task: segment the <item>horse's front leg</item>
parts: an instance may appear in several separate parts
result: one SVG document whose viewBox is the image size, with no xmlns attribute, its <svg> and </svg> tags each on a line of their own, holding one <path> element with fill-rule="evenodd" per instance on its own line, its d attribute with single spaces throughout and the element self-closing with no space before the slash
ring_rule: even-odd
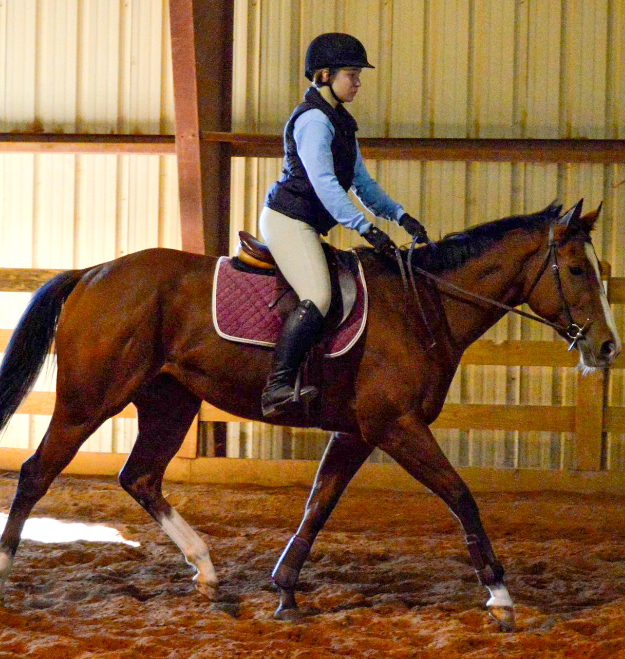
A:
<svg viewBox="0 0 625 659">
<path fill-rule="evenodd" d="M 272 577 L 280 592 L 280 604 L 275 613 L 275 618 L 286 619 L 294 619 L 297 615 L 297 606 L 294 594 L 294 590 L 301 569 L 309 554 L 313 542 L 332 512 L 344 490 L 353 477 L 372 452 L 372 448 L 363 442 L 361 436 L 335 432 L 331 437 L 320 463 L 305 509 L 303 518 L 296 533 L 291 539 L 280 557 L 272 573 Z"/>
<path fill-rule="evenodd" d="M 383 432 L 368 430 L 363 423 L 363 436 L 373 441 L 376 435 L 378 446 L 393 458 L 414 477 L 444 501 L 460 522 L 466 535 L 466 540 L 471 560 L 481 584 L 488 588 L 490 597 L 486 604 L 490 615 L 499 623 L 501 630 L 510 631 L 514 625 L 514 615 L 513 604 L 504 581 L 504 569 L 497 559 L 482 525 L 477 505 L 467 486 L 444 455 L 426 423 L 414 412 L 410 412 L 389 425 Z"/>
</svg>

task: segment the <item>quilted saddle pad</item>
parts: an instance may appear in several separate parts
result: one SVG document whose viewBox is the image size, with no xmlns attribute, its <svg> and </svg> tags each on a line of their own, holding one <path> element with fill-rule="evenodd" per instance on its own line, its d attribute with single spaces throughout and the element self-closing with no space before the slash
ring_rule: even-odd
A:
<svg viewBox="0 0 625 659">
<path fill-rule="evenodd" d="M 282 317 L 277 308 L 268 306 L 277 298 L 277 279 L 273 276 L 243 272 L 232 266 L 230 257 L 220 257 L 214 274 L 212 306 L 214 327 L 219 336 L 232 341 L 271 347 L 275 346 L 282 324 Z M 326 343 L 326 357 L 332 358 L 344 355 L 358 340 L 365 328 L 368 305 L 367 291 L 361 264 L 358 262 L 359 272 L 356 278 L 357 290 L 357 297 L 350 315 Z"/>
</svg>

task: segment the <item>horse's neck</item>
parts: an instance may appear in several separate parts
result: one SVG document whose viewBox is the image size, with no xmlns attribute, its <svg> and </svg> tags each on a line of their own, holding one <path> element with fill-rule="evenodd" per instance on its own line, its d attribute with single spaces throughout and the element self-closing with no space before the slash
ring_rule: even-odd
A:
<svg viewBox="0 0 625 659">
<path fill-rule="evenodd" d="M 522 303 L 529 259 L 535 255 L 540 245 L 540 241 L 520 240 L 518 236 L 505 237 L 479 257 L 470 260 L 459 268 L 442 273 L 441 278 L 471 293 L 514 307 Z M 480 337 L 507 313 L 504 309 L 474 300 L 462 299 L 461 294 L 448 295 L 442 294 L 442 300 L 454 344 L 463 350 Z"/>
</svg>

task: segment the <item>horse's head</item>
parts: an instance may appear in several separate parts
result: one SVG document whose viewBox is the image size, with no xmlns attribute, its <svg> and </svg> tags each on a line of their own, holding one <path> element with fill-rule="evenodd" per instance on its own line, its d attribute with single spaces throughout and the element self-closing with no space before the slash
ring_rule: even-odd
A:
<svg viewBox="0 0 625 659">
<path fill-rule="evenodd" d="M 529 291 L 528 304 L 536 313 L 561 327 L 558 333 L 578 349 L 580 356 L 580 366 L 585 370 L 610 366 L 621 351 L 621 343 L 602 283 L 600 265 L 591 241 L 591 232 L 597 220 L 601 206 L 593 212 L 581 216 L 582 199 L 572 209 L 552 224 L 549 230 L 548 247 L 540 250 L 531 260 L 526 285 Z"/>
</svg>

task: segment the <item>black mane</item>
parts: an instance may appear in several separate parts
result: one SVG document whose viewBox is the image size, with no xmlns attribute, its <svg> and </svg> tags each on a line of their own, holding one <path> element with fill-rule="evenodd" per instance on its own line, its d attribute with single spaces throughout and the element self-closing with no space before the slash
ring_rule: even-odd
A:
<svg viewBox="0 0 625 659">
<path fill-rule="evenodd" d="M 562 207 L 554 202 L 542 211 L 528 215 L 519 215 L 492 221 L 469 228 L 462 232 L 451 233 L 433 245 L 427 245 L 414 251 L 413 263 L 426 270 L 434 272 L 458 268 L 472 258 L 479 257 L 491 246 L 506 235 L 510 231 L 521 228 L 532 231 L 541 229 L 545 224 L 558 218 Z"/>
</svg>

